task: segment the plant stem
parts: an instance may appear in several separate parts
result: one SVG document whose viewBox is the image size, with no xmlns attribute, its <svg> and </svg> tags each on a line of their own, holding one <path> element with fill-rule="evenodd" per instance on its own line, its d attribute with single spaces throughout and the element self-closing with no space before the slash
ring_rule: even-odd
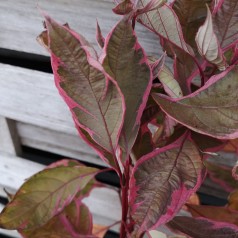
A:
<svg viewBox="0 0 238 238">
<path fill-rule="evenodd" d="M 121 184 L 122 202 L 122 220 L 120 230 L 120 238 L 126 238 L 127 230 L 127 224 L 128 206 L 128 197 L 129 183 L 129 179 L 130 161 L 130 157 L 129 159 L 126 163 L 124 172 L 123 177 Z"/>
</svg>

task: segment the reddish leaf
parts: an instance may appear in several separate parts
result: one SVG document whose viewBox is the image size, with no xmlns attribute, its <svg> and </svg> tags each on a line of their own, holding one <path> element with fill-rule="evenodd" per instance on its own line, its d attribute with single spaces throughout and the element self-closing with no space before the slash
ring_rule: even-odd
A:
<svg viewBox="0 0 238 238">
<path fill-rule="evenodd" d="M 238 99 L 238 95 L 236 92 L 238 89 L 238 82 L 237 78 L 238 72 L 238 67 L 230 67 L 229 69 L 218 75 L 214 75 L 204 86 L 195 92 L 181 99 L 172 99 L 160 94 L 153 94 L 154 100 L 160 105 L 162 110 L 176 121 L 197 132 L 221 139 L 232 139 L 238 137 L 238 107 L 237 103 Z"/>
<path fill-rule="evenodd" d="M 104 68 L 112 78 L 116 80 L 124 96 L 126 107 L 127 108 L 124 123 L 122 130 L 122 135 L 120 139 L 120 144 L 127 156 L 128 156 L 136 138 L 138 132 L 143 111 L 146 105 L 152 84 L 152 74 L 144 51 L 138 42 L 135 33 L 132 28 L 131 23 L 124 19 L 122 19 L 114 28 L 110 33 L 106 39 L 105 50 L 106 55 L 103 61 L 103 66 Z"/>
<path fill-rule="evenodd" d="M 58 88 L 60 93 L 68 105 L 72 112 L 76 125 L 85 130 L 96 143 L 110 154 L 115 155 L 115 151 L 117 147 L 120 133 L 122 127 L 124 115 L 124 104 L 123 97 L 116 82 L 109 77 L 104 71 L 100 64 L 93 58 L 88 50 L 89 48 L 84 38 L 65 27 L 61 26 L 48 17 L 46 17 L 46 20 L 50 46 L 52 66 L 55 77 L 56 85 Z"/>
<path fill-rule="evenodd" d="M 208 171 L 208 174 L 211 179 L 212 180 L 220 185 L 225 191 L 230 192 L 234 190 L 234 189 L 238 187 L 238 183 L 232 176 L 231 168 L 219 165 L 216 163 L 208 161 L 204 161 L 206 167 Z"/>
<path fill-rule="evenodd" d="M 211 0 L 199 0 L 201 1 L 193 0 L 177 0 L 173 3 L 172 7 L 176 14 L 178 18 L 182 28 L 184 38 L 187 43 L 192 47 L 195 52 L 197 52 L 197 49 L 195 41 L 195 36 L 197 32 L 199 27 L 202 25 L 205 20 L 207 13 L 206 4 L 210 4 Z"/>
<path fill-rule="evenodd" d="M 220 4 L 221 3 L 218 3 L 219 8 L 213 18 L 214 25 L 214 29 L 219 41 L 222 48 L 222 49 L 226 50 L 234 46 L 238 41 L 238 14 L 237 16 L 238 8 L 238 4 L 237 0 L 227 0 Z"/>
<path fill-rule="evenodd" d="M 182 90 L 181 89 L 178 83 L 174 78 L 174 76 L 172 72 L 170 70 L 166 65 L 163 65 L 160 70 L 158 74 L 158 77 L 163 86 L 165 91 L 170 97 L 174 98 L 178 98 L 183 96 Z"/>
<path fill-rule="evenodd" d="M 150 11 L 154 10 L 163 6 L 166 2 L 166 0 L 139 0 L 137 6 L 138 10 L 137 8 L 136 14 L 137 16 L 141 14 L 146 13 Z"/>
<path fill-rule="evenodd" d="M 162 5 L 164 6 L 140 15 L 137 19 L 143 25 L 160 37 L 162 46 L 169 56 L 175 56 L 179 59 L 176 66 L 176 72 L 175 79 L 177 79 L 185 96 L 190 93 L 190 84 L 194 76 L 193 72 L 197 70 L 196 63 L 190 48 L 186 43 L 183 37 L 182 29 L 177 16 L 170 6 L 166 5 Z"/>
<path fill-rule="evenodd" d="M 71 202 L 78 192 L 85 188 L 85 187 L 98 171 L 97 169 L 83 166 L 68 167 L 60 166 L 61 167 L 52 168 L 41 171 L 33 176 L 24 183 L 15 195 L 12 201 L 5 207 L 0 215 L 0 227 L 7 229 L 29 229 L 41 226 L 47 223 L 50 219 L 64 210 L 64 207 L 71 203 Z"/>
<path fill-rule="evenodd" d="M 125 15 L 129 13 L 133 10 L 134 4 L 130 1 L 132 0 L 121 0 L 123 1 L 119 3 L 116 7 L 112 9 L 114 13 L 115 13 L 119 15 Z"/>
<path fill-rule="evenodd" d="M 149 29 L 156 34 L 168 40 L 175 45 L 188 53 L 190 53 L 190 52 L 184 39 L 182 34 L 182 30 L 177 17 L 171 7 L 165 4 L 161 8 L 157 8 L 151 11 L 145 13 L 138 16 L 137 20 L 143 25 Z M 144 6 L 147 1 L 144 1 L 140 0 L 141 5 Z"/>
<path fill-rule="evenodd" d="M 63 212 L 51 219 L 48 223 L 41 227 L 35 229 L 23 230 L 18 230 L 24 238 L 40 238 L 44 237 L 51 238 L 92 238 L 97 237 L 92 235 L 92 217 L 89 210 L 88 210 L 87 206 L 80 202 L 74 200 L 71 204 L 66 207 Z"/>
<path fill-rule="evenodd" d="M 147 154 L 153 151 L 154 147 L 153 141 L 152 140 L 152 136 L 150 131 L 147 126 L 148 125 L 145 125 L 141 126 L 141 127 L 137 137 L 136 141 L 133 147 L 133 154 L 135 155 L 135 159 L 137 160 L 142 157 L 142 156 Z"/>
<path fill-rule="evenodd" d="M 211 220 L 202 218 L 194 218 L 181 216 L 177 216 L 179 217 L 176 217 L 171 221 L 168 224 L 170 228 L 175 229 L 188 235 L 191 237 L 196 238 L 215 238 L 219 237 L 226 238 L 237 238 L 238 233 L 238 229 L 237 226 L 228 223 L 222 222 L 215 222 Z"/>
<path fill-rule="evenodd" d="M 215 15 L 221 7 L 224 1 L 225 0 L 213 0 L 213 12 L 212 10 L 213 15 Z"/>
<path fill-rule="evenodd" d="M 191 139 L 195 142 L 199 149 L 203 152 L 213 152 L 220 151 L 224 146 L 226 142 L 226 141 L 219 140 L 215 138 L 205 135 L 194 132 L 191 132 Z"/>
<path fill-rule="evenodd" d="M 224 222 L 230 223 L 238 226 L 238 212 L 227 208 L 227 207 L 208 206 L 200 205 L 187 204 L 188 210 L 192 215 L 192 216 L 196 218 L 201 217 L 213 220 L 213 221 Z"/>
<path fill-rule="evenodd" d="M 105 40 L 102 34 L 101 29 L 98 23 L 98 20 L 97 22 L 97 26 L 96 30 L 97 28 L 96 34 L 96 38 L 98 43 L 101 48 L 105 47 L 104 46 Z"/>
<path fill-rule="evenodd" d="M 142 233 L 147 230 L 153 229 L 167 222 L 173 218 L 187 200 L 199 187 L 203 178 L 203 165 L 199 153 L 194 145 L 189 141 L 184 141 L 184 136 L 173 144 L 156 150 L 140 159 L 135 166 L 132 173 L 132 177 L 130 183 L 130 197 L 131 215 L 135 222 L 135 232 L 138 237 Z"/>
</svg>

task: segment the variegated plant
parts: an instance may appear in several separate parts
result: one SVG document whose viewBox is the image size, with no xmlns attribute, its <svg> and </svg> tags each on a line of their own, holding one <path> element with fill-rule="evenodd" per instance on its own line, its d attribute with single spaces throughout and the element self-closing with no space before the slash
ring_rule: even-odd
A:
<svg viewBox="0 0 238 238">
<path fill-rule="evenodd" d="M 133 237 L 131 238 L 153 237 L 154 231 L 162 225 L 166 225 L 175 231 L 179 231 L 190 237 L 200 238 L 209 237 L 220 237 L 225 238 L 238 237 L 238 202 L 237 193 L 232 193 L 228 207 L 218 208 L 195 205 L 187 206 L 193 217 L 176 216 L 184 204 L 200 187 L 205 177 L 207 168 L 220 184 L 227 184 L 221 180 L 231 176 L 231 173 L 206 161 L 208 155 L 231 145 L 238 151 L 238 103 L 238 0 L 176 0 L 168 2 L 164 0 L 118 0 L 113 11 L 122 17 L 104 39 L 97 23 L 97 40 L 102 52 L 97 52 L 85 38 L 71 29 L 68 25 L 60 25 L 45 14 L 45 31 L 39 36 L 39 40 L 49 51 L 57 88 L 71 111 L 78 133 L 119 176 L 121 188 L 122 214 L 120 238 Z M 98 237 L 92 230 L 92 217 L 87 207 L 82 201 L 98 183 L 93 176 L 101 171 L 83 166 L 77 162 L 65 160 L 51 166 L 27 180 L 0 214 L 0 227 L 7 229 L 16 229 L 26 238 L 46 237 L 51 238 L 65 238 Z M 141 24 L 158 37 L 158 49 L 162 48 L 165 53 L 159 58 L 148 56 L 138 41 L 134 24 Z M 174 64 L 168 66 L 165 62 L 166 57 L 170 57 Z M 236 173 L 237 165 L 233 168 L 233 175 L 237 179 Z M 234 181 L 233 190 L 238 185 Z"/>
</svg>

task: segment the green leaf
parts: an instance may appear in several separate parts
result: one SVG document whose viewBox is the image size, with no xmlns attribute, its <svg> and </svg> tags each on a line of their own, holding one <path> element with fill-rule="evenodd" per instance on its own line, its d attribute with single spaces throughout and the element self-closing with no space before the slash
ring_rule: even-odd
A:
<svg viewBox="0 0 238 238">
<path fill-rule="evenodd" d="M 89 210 L 86 205 L 78 201 L 74 200 L 71 204 L 66 207 L 63 212 L 58 215 L 54 217 L 46 224 L 41 227 L 34 229 L 22 230 L 18 230 L 24 238 L 44 238 L 42 237 L 49 238 L 76 238 L 83 237 L 85 238 L 90 237 L 90 238 L 94 237 L 92 234 L 92 217 Z"/>
<path fill-rule="evenodd" d="M 152 94 L 155 100 L 164 112 L 177 121 L 189 128 L 197 132 L 221 139 L 230 139 L 238 137 L 238 96 L 237 92 L 238 88 L 238 67 L 230 67 L 229 69 L 218 75 L 214 75 L 204 86 L 197 91 L 181 99 L 171 99 L 163 95 L 157 94 Z"/>
<path fill-rule="evenodd" d="M 193 193 L 198 189 L 202 181 L 204 175 L 203 171 L 204 167 L 199 153 L 195 146 L 188 140 L 184 141 L 185 137 L 184 136 L 174 143 L 160 149 L 157 149 L 141 158 L 134 167 L 130 184 L 130 199 L 131 213 L 132 217 L 135 222 L 135 232 L 138 236 L 147 230 L 154 229 L 167 222 L 172 219 L 191 195 Z"/>
<path fill-rule="evenodd" d="M 47 223 L 50 219 L 64 210 L 64 207 L 71 203 L 76 194 L 84 188 L 95 175 L 98 171 L 97 169 L 83 166 L 69 167 L 61 167 L 52 168 L 44 170 L 36 174 L 24 183 L 15 195 L 12 201 L 5 207 L 0 215 L 0 227 L 7 229 L 27 229 L 39 227 Z"/>
<path fill-rule="evenodd" d="M 103 66 L 106 71 L 112 78 L 116 80 L 125 98 L 126 111 L 123 128 L 122 129 L 122 135 L 120 138 L 120 144 L 127 156 L 128 156 L 137 136 L 139 129 L 141 117 L 149 95 L 152 84 L 152 74 L 144 51 L 138 42 L 135 33 L 132 28 L 131 23 L 124 19 L 122 19 L 114 28 L 107 37 L 105 47 L 106 56 L 103 61 Z"/>
</svg>

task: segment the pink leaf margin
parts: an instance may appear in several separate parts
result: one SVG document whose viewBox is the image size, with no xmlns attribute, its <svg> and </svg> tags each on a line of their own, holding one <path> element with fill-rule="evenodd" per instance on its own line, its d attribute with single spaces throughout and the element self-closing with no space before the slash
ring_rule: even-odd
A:
<svg viewBox="0 0 238 238">
<path fill-rule="evenodd" d="M 150 70 L 150 79 L 149 77 L 147 88 L 146 88 L 142 99 L 142 103 L 141 103 L 137 112 L 136 123 L 135 121 L 134 127 L 135 127 L 141 123 L 141 119 L 144 109 L 145 109 L 148 98 L 149 97 L 152 86 L 153 80 L 153 75 L 151 67 L 149 64 L 149 62 L 145 51 L 141 45 L 139 44 L 137 36 L 134 30 L 133 31 L 133 36 L 135 37 L 136 41 L 134 47 L 135 51 L 141 50 L 144 57 L 141 59 L 140 64 L 146 64 L 147 66 Z M 110 39 L 120 21 L 119 21 L 108 34 L 105 40 L 105 46 L 104 44 L 103 52 L 100 58 L 100 62 L 103 62 L 106 56 L 107 48 Z M 121 20 L 128 21 L 130 20 L 126 18 L 126 17 Z"/>
<path fill-rule="evenodd" d="M 171 203 L 167 206 L 167 212 L 160 217 L 160 218 L 153 226 L 149 227 L 146 226 L 146 221 L 143 222 L 138 231 L 143 233 L 143 232 L 147 230 L 152 230 L 158 228 L 159 226 L 164 224 L 170 221 L 175 216 L 191 195 L 199 189 L 206 176 L 205 167 L 197 177 L 197 182 L 194 188 L 189 190 L 183 185 L 182 184 L 180 189 L 176 190 L 172 193 L 172 199 Z M 131 214 L 134 214 L 136 210 L 143 202 L 135 204 L 134 202 L 135 202 L 137 196 L 137 192 L 140 188 L 136 187 L 136 182 L 134 174 L 139 166 L 146 161 L 147 161 L 156 156 L 169 150 L 181 147 L 186 137 L 185 137 L 187 133 L 186 133 L 176 141 L 173 143 L 167 146 L 157 149 L 150 153 L 144 156 L 143 155 L 135 166 L 132 171 L 132 175 L 129 184 L 130 191 L 129 198 L 129 202 L 131 209 Z"/>
<path fill-rule="evenodd" d="M 51 54 L 51 62 L 52 68 L 54 75 L 55 80 L 55 84 L 58 90 L 60 95 L 61 95 L 68 106 L 69 107 L 77 129 L 78 129 L 78 127 L 82 128 L 86 131 L 88 132 L 91 137 L 94 133 L 93 131 L 78 122 L 77 118 L 73 110 L 72 109 L 76 107 L 79 108 L 87 113 L 90 113 L 84 108 L 83 108 L 71 99 L 67 94 L 60 86 L 61 79 L 57 71 L 60 65 L 60 59 L 49 49 L 49 50 Z M 115 85 L 122 99 L 123 118 L 125 117 L 125 112 L 126 108 L 125 103 L 124 96 L 121 91 L 116 81 L 109 76 L 105 71 L 102 66 L 99 62 L 95 60 L 88 50 L 82 46 L 82 48 L 87 56 L 88 63 L 92 66 L 100 71 L 105 75 L 105 79 L 107 80 L 107 85 L 110 80 L 114 85 Z M 72 30 L 65 26 L 62 26 L 49 17 L 48 15 L 44 14 L 45 19 L 50 22 L 54 22 L 62 27 L 67 31 L 80 42 L 78 43 L 83 45 L 83 40 L 82 42 L 81 36 Z M 100 153 L 100 157 L 108 164 L 109 163 L 107 159 L 103 155 L 92 143 L 88 142 L 87 138 L 84 136 L 82 136 L 82 134 L 79 130 L 79 134 L 82 138 L 85 141 L 91 146 L 98 152 Z M 122 130 L 124 120 L 122 120 L 121 126 L 117 137 L 117 143 L 115 144 L 118 144 L 119 139 L 121 130 Z M 49 46 L 50 44 L 50 37 L 48 37 L 49 41 Z M 116 149 L 118 148 L 114 148 L 115 153 L 116 155 Z"/>
<path fill-rule="evenodd" d="M 200 88 L 196 91 L 195 92 L 183 97 L 177 99 L 175 98 L 171 98 L 163 94 L 156 94 L 154 95 L 159 95 L 160 97 L 165 99 L 171 102 L 175 102 L 174 103 L 181 101 L 181 100 L 194 97 L 204 90 L 208 88 L 212 85 L 214 84 L 224 77 L 237 66 L 235 65 L 228 67 L 226 70 L 221 73 L 217 75 L 212 76 L 206 83 L 203 87 Z M 227 139 L 234 139 L 238 137 L 238 129 L 237 131 L 231 134 L 224 136 L 217 136 L 214 138 L 226 140 Z M 179 123 L 191 129 L 192 130 L 194 130 L 194 128 L 186 124 L 179 121 L 175 118 L 167 114 L 167 113 L 161 106 L 161 108 L 165 113 L 167 115 Z M 199 133 L 213 137 L 215 137 L 214 136 L 210 134 L 203 131 L 197 130 Z M 152 95 L 153 97 L 153 94 Z"/>
</svg>

